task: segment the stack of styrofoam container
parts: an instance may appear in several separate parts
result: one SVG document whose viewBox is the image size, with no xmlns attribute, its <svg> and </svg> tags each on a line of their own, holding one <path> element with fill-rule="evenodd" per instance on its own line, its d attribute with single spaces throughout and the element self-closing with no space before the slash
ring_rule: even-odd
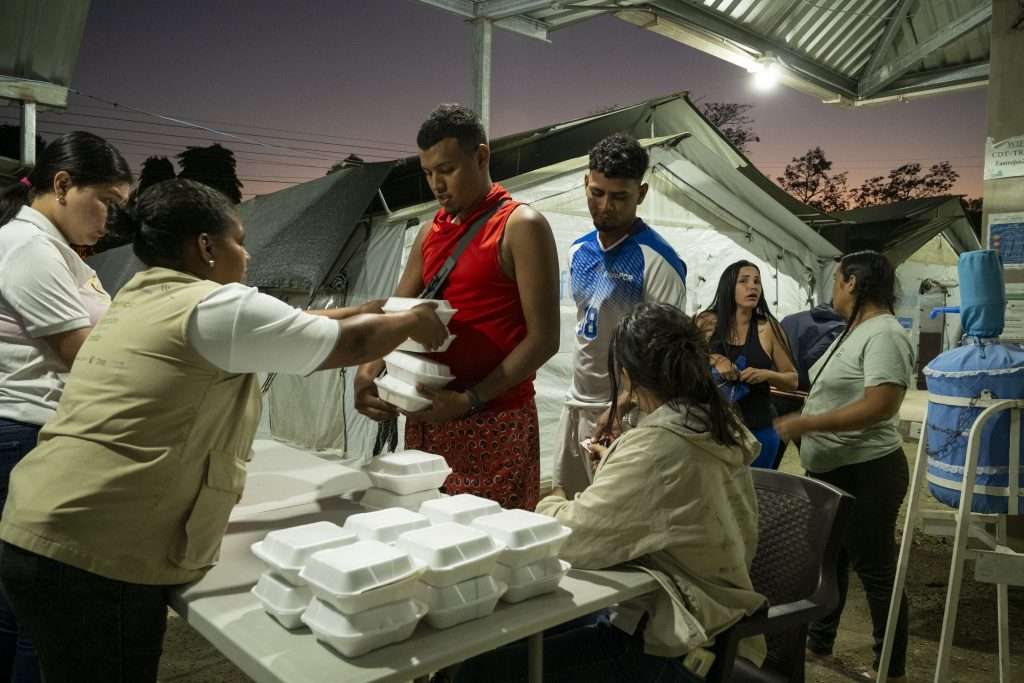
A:
<svg viewBox="0 0 1024 683">
<path fill-rule="evenodd" d="M 251 545 L 252 552 L 270 568 L 259 579 L 252 591 L 261 602 L 265 610 L 286 628 L 293 629 L 301 627 L 300 616 L 312 599 L 311 591 L 300 576 L 300 572 L 312 555 L 320 551 L 350 545 L 358 540 L 356 534 L 330 522 L 317 522 L 270 532 L 263 541 Z"/>
<path fill-rule="evenodd" d="M 387 374 L 375 380 L 380 398 L 406 412 L 418 412 L 431 406 L 431 400 L 420 393 L 418 389 L 419 385 L 440 389 L 448 385 L 454 378 L 447 365 L 430 361 L 413 353 L 401 351 L 395 351 L 384 357 Z"/>
<path fill-rule="evenodd" d="M 445 300 L 391 297 L 385 303 L 381 310 L 387 313 L 406 311 L 424 303 L 435 303 L 435 312 L 442 323 L 447 326 L 457 311 Z M 445 351 L 454 339 L 454 335 L 450 335 L 438 349 L 428 349 L 422 345 L 410 339 L 398 346 L 398 350 L 416 353 L 426 353 L 434 351 Z"/>
<path fill-rule="evenodd" d="M 441 498 L 439 489 L 451 471 L 443 457 L 419 451 L 411 450 L 377 457 L 364 469 L 374 486 L 365 492 L 361 502 L 364 506 L 377 509 L 399 507 L 414 511 L 425 501 Z"/>
<path fill-rule="evenodd" d="M 430 520 L 422 514 L 402 508 L 387 508 L 375 511 L 351 515 L 345 520 L 344 528 L 354 533 L 363 541 L 375 541 L 388 544 L 394 544 L 402 533 L 430 526 Z"/>
<path fill-rule="evenodd" d="M 316 638 L 347 657 L 356 657 L 377 648 L 409 638 L 429 608 L 418 597 L 418 578 L 426 568 L 407 553 L 389 544 L 374 540 L 362 540 L 346 547 L 318 552 L 311 556 L 299 576 L 309 585 L 314 596 L 309 606 L 301 615 L 301 621 L 311 628 Z"/>
<path fill-rule="evenodd" d="M 431 352 L 431 350 L 410 339 L 402 343 L 397 350 L 384 357 L 387 374 L 375 380 L 380 398 L 406 412 L 415 412 L 427 409 L 431 404 L 430 399 L 422 395 L 417 389 L 419 385 L 439 389 L 444 387 L 454 379 L 448 366 L 431 361 L 416 354 Z M 456 312 L 447 301 L 392 297 L 383 306 L 384 312 L 395 312 L 408 310 L 427 301 L 437 304 L 435 312 L 443 324 L 447 325 Z M 433 351 L 445 351 L 455 336 L 450 335 L 441 347 Z"/>
<path fill-rule="evenodd" d="M 571 530 L 550 517 L 527 511 L 515 509 L 475 518 L 471 523 L 473 527 L 488 534 L 503 547 L 498 559 L 495 577 L 509 586 L 503 597 L 504 601 L 515 603 L 555 590 L 570 566 L 568 562 L 560 561 L 557 556 L 560 548 L 571 534 Z"/>
<path fill-rule="evenodd" d="M 489 615 L 506 589 L 506 585 L 492 577 L 501 548 L 487 533 L 453 521 L 442 521 L 432 526 L 404 533 L 399 537 L 396 545 L 427 566 L 421 580 L 423 597 L 429 608 L 427 623 L 436 628 L 445 628 Z M 453 499 L 443 499 L 424 503 L 436 522 L 439 518 L 436 514 L 441 504 Z"/>
</svg>

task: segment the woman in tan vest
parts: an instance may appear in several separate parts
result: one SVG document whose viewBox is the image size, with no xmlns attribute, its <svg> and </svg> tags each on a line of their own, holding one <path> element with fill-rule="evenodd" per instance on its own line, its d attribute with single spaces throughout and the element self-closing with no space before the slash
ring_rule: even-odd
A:
<svg viewBox="0 0 1024 683">
<path fill-rule="evenodd" d="M 448 335 L 430 305 L 395 314 L 372 313 L 376 305 L 308 314 L 241 284 L 250 258 L 244 247 L 245 232 L 235 207 L 220 193 L 198 183 L 179 179 L 162 182 L 145 191 L 127 217 L 134 232 L 134 252 L 148 267 L 125 284 L 80 350 L 54 418 L 41 432 L 38 446 L 12 471 L 9 496 L 0 524 L 0 579 L 18 617 L 32 634 L 47 683 L 96 681 L 133 683 L 156 680 L 170 589 L 199 579 L 214 564 L 231 509 L 240 497 L 245 481 L 245 465 L 259 420 L 260 398 L 255 372 L 303 373 L 369 362 L 388 353 L 409 337 L 436 349 Z"/>
</svg>

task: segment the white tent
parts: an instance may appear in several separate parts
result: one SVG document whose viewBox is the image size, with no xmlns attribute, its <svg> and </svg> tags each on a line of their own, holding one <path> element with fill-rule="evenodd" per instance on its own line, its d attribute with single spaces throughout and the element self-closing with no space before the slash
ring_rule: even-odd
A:
<svg viewBox="0 0 1024 683">
<path fill-rule="evenodd" d="M 685 134 L 643 142 L 651 152 L 650 190 L 639 214 L 677 250 L 688 266 L 687 312 L 692 313 L 711 302 L 721 271 L 730 263 L 741 258 L 756 262 L 762 270 L 767 299 L 778 317 L 804 309 L 816 299 L 814 288 L 821 281 L 823 268 L 839 251 L 697 139 Z M 559 352 L 539 371 L 536 384 L 542 443 L 542 476 L 549 475 L 559 413 L 570 380 L 576 309 L 568 287 L 568 249 L 575 239 L 592 229 L 582 182 L 588 163 L 587 157 L 579 157 L 501 181 L 517 200 L 529 203 L 547 218 L 554 232 L 560 259 L 561 342 Z M 358 279 L 350 293 L 353 301 L 390 294 L 402 269 L 386 236 L 370 244 Z M 344 395 L 348 454 L 359 459 L 370 454 L 377 426 L 354 411 L 350 376 L 333 380 L 339 385 L 330 395 Z M 375 219 L 369 233 L 385 235 L 405 230 L 403 263 L 419 225 L 431 220 L 438 207 L 432 200 Z M 281 422 L 296 417 L 281 411 Z"/>
</svg>

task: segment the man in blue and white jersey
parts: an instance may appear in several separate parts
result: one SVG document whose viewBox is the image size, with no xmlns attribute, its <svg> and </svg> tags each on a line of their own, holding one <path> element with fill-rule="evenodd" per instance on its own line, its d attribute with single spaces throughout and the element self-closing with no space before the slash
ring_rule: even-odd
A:
<svg viewBox="0 0 1024 683">
<path fill-rule="evenodd" d="M 667 303 L 684 309 L 686 266 L 669 244 L 637 216 L 637 209 L 647 195 L 648 185 L 643 181 L 649 162 L 649 154 L 635 139 L 623 134 L 613 134 L 597 144 L 590 152 L 589 170 L 584 179 L 588 205 L 595 229 L 575 241 L 570 250 L 570 283 L 577 310 L 576 341 L 573 362 L 573 380 L 560 421 L 560 440 L 555 456 L 553 484 L 563 489 L 569 498 L 585 488 L 592 479 L 588 455 L 579 442 L 594 436 L 595 426 L 609 407 L 611 386 L 607 369 L 609 343 L 619 320 L 640 303 L 651 302 Z M 628 411 L 628 396 L 619 396 L 619 415 Z"/>
</svg>

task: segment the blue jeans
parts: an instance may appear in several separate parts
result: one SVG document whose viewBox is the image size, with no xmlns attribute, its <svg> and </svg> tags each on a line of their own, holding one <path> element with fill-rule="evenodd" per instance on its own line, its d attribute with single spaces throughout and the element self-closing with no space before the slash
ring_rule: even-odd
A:
<svg viewBox="0 0 1024 683">
<path fill-rule="evenodd" d="M 620 683 L 624 681 L 642 681 L 646 683 L 702 683 L 699 679 L 684 669 L 680 659 L 658 657 L 644 653 L 642 627 L 632 636 L 610 624 L 607 612 L 598 613 L 545 632 L 543 656 L 544 683 Z M 520 641 L 467 660 L 459 668 L 454 679 L 458 683 L 506 683 L 526 681 L 528 674 L 528 650 L 526 641 Z"/>
<path fill-rule="evenodd" d="M 100 576 L 0 541 L 0 578 L 22 622 L 32 634 L 46 683 L 156 683 L 167 620 L 167 603 L 174 586 L 132 584 Z"/>
<path fill-rule="evenodd" d="M 761 444 L 761 451 L 755 460 L 751 463 L 751 467 L 755 467 L 769 469 L 777 469 L 778 465 L 776 458 L 780 442 L 779 436 L 772 425 L 769 425 L 750 431 Z"/>
<path fill-rule="evenodd" d="M 36 683 L 41 680 L 35 651 L 30 640 L 25 633 L 19 630 L 17 620 L 4 591 L 0 590 L 0 681 L 15 683 Z M 36 446 L 40 427 L 11 420 L 0 418 L 0 510 L 2 510 L 8 496 L 10 474 L 15 465 L 31 450 Z"/>
</svg>

